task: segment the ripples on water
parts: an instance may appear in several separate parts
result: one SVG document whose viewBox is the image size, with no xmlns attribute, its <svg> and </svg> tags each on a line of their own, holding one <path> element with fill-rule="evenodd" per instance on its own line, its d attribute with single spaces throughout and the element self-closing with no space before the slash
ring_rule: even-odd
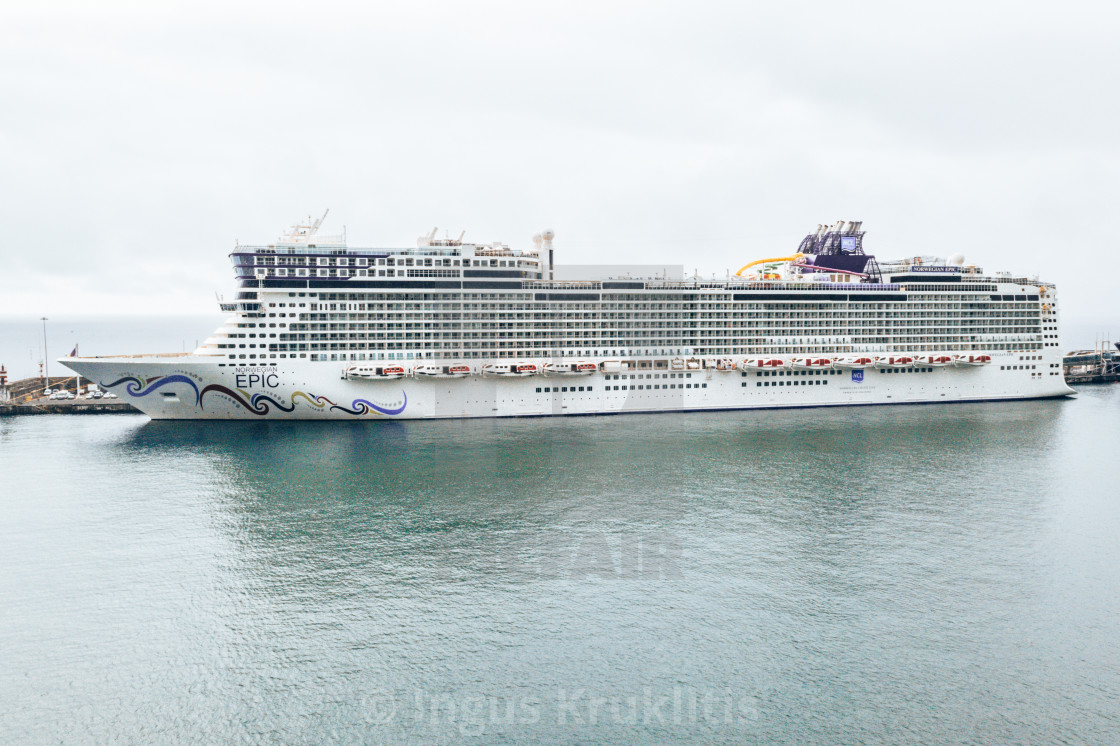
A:
<svg viewBox="0 0 1120 746">
<path fill-rule="evenodd" d="M 161 423 L 138 417 L 40 417 L 1 421 L 0 610 L 2 645 L 0 740 L 7 742 L 201 741 L 368 742 L 475 739 L 480 742 L 885 741 L 1109 741 L 1120 732 L 1120 597 L 1117 500 L 1119 388 L 1094 388 L 1072 401 L 473 422 L 319 423 Z"/>
</svg>

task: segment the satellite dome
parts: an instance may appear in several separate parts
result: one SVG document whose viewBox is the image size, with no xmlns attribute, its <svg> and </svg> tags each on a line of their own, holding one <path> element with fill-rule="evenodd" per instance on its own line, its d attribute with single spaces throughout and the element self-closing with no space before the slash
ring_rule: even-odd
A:
<svg viewBox="0 0 1120 746">
<path fill-rule="evenodd" d="M 948 257 L 947 264 L 960 266 L 964 264 L 965 258 L 963 254 L 959 253 L 954 253 Z"/>
<path fill-rule="evenodd" d="M 555 236 L 555 232 L 551 229 L 547 229 L 542 232 L 542 236 L 543 240 L 547 241 L 551 241 Z"/>
</svg>

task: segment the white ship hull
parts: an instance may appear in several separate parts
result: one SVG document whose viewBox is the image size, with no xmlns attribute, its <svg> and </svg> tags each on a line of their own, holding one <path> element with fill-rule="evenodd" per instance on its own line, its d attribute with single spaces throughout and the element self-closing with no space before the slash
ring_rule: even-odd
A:
<svg viewBox="0 0 1120 746">
<path fill-rule="evenodd" d="M 155 419 L 297 419 L 370 420 L 549 416 L 894 404 L 917 404 L 1059 397 L 1073 393 L 1062 378 L 1058 352 L 1027 361 L 1018 353 L 992 352 L 992 362 L 985 366 L 921 368 L 887 371 L 870 367 L 861 370 L 740 372 L 711 370 L 675 371 L 628 371 L 580 376 L 470 377 L 451 379 L 348 380 L 340 378 L 337 364 L 282 360 L 277 364 L 237 366 L 203 356 L 100 358 L 68 358 L 58 361 Z"/>
</svg>

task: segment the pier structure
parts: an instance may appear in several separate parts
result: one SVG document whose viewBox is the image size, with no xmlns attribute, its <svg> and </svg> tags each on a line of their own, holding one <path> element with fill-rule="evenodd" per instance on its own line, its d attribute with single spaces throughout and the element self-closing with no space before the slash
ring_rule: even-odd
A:
<svg viewBox="0 0 1120 746">
<path fill-rule="evenodd" d="M 8 383 L 7 371 L 0 366 L 0 417 L 23 415 L 54 414 L 84 414 L 139 413 L 136 409 L 126 402 L 115 399 L 88 399 L 83 396 L 77 376 L 57 376 L 48 378 L 34 377 Z M 51 399 L 45 392 L 49 389 L 53 391 L 67 391 L 75 398 Z"/>
<path fill-rule="evenodd" d="M 1078 383 L 1108 383 L 1120 381 L 1120 343 L 1116 343 L 1113 349 L 1108 347 L 1108 343 L 1101 343 L 1096 349 L 1075 351 L 1067 354 L 1063 359 L 1063 371 L 1066 381 L 1071 384 Z"/>
</svg>

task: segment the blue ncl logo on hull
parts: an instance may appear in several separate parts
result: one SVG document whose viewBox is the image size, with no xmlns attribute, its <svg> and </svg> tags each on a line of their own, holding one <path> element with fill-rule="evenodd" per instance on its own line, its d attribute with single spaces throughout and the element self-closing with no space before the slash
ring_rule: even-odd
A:
<svg viewBox="0 0 1120 746">
<path fill-rule="evenodd" d="M 861 383 L 864 378 L 864 370 L 853 370 L 851 376 L 851 380 L 854 382 Z"/>
</svg>

